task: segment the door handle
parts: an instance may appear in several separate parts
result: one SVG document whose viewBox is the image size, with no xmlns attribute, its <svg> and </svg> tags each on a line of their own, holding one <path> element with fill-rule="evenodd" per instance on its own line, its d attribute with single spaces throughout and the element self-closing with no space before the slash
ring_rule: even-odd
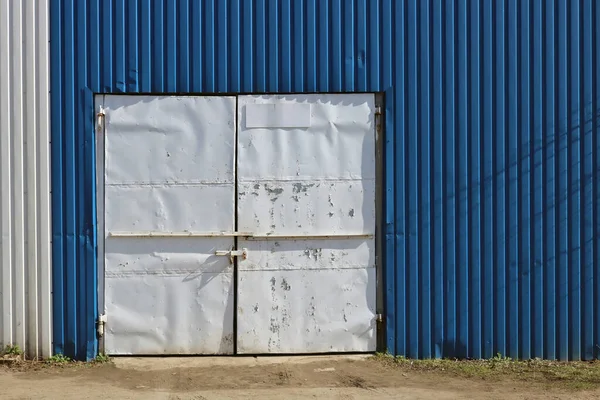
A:
<svg viewBox="0 0 600 400">
<path fill-rule="evenodd" d="M 247 259 L 248 252 L 246 248 L 244 248 L 240 250 L 219 250 L 215 251 L 215 255 L 218 256 L 228 256 L 230 257 L 230 261 L 233 265 L 234 259 L 234 257 L 242 257 L 244 260 Z"/>
</svg>

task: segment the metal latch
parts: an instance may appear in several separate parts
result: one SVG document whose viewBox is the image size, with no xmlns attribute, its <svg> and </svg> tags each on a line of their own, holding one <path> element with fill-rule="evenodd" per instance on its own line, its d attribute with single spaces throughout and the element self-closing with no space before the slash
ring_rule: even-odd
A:
<svg viewBox="0 0 600 400">
<path fill-rule="evenodd" d="M 215 252 L 216 257 L 217 256 L 228 256 L 230 257 L 230 261 L 233 265 L 234 260 L 234 257 L 242 257 L 244 260 L 247 259 L 248 252 L 246 248 L 244 248 L 240 250 L 219 250 Z"/>
</svg>

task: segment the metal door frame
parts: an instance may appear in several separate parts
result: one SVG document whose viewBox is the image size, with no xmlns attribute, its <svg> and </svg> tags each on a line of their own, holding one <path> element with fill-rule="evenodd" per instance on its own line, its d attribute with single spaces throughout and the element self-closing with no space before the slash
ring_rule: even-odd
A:
<svg viewBox="0 0 600 400">
<path fill-rule="evenodd" d="M 97 328 L 98 350 L 98 354 L 104 354 L 105 350 L 105 343 L 104 336 L 100 331 L 100 325 L 105 313 L 105 122 L 104 107 L 106 94 L 94 94 L 94 109 L 96 118 L 94 122 L 96 166 L 96 182 L 97 240 L 97 311 L 98 319 L 96 322 Z M 101 102 L 97 100 L 101 98 Z"/>
<path fill-rule="evenodd" d="M 96 163 L 95 167 L 97 238 L 97 311 L 99 317 L 96 322 L 97 326 L 98 354 L 102 354 L 105 350 L 105 344 L 103 332 L 105 319 L 105 249 L 105 124 L 104 105 L 106 96 L 175 96 L 198 97 L 236 97 L 235 114 L 239 112 L 239 97 L 250 95 L 284 95 L 337 94 L 336 92 L 303 92 L 299 93 L 221 93 L 217 94 L 189 93 L 182 94 L 178 93 L 94 93 L 94 100 L 95 119 L 93 122 Z M 385 119 L 383 112 L 385 108 L 385 94 L 381 92 L 355 92 L 363 94 L 373 94 L 375 105 L 375 167 L 376 172 L 375 181 L 375 263 L 376 285 L 376 347 L 377 351 L 384 351 L 386 336 L 385 331 L 384 262 L 383 256 L 384 234 L 384 195 L 383 191 L 384 179 L 384 163 Z M 238 231 L 238 220 L 237 216 L 238 202 L 238 187 L 237 183 L 238 161 L 238 121 L 236 121 L 234 136 L 235 143 L 234 158 L 234 213 L 234 249 L 238 250 L 238 237 L 247 235 Z M 238 260 L 236 256 L 233 265 L 234 310 L 233 321 L 233 356 L 237 356 L 237 318 L 238 296 Z"/>
<path fill-rule="evenodd" d="M 375 117 L 375 161 L 376 165 L 375 186 L 375 210 L 376 214 L 375 227 L 375 253 L 376 293 L 377 336 L 376 341 L 376 348 L 379 353 L 385 351 L 385 342 L 386 338 L 385 329 L 385 311 L 384 306 L 385 302 L 384 291 L 384 265 L 385 261 L 383 258 L 384 250 L 383 246 L 385 234 L 384 227 L 384 193 L 383 189 L 384 185 L 384 166 L 385 118 L 384 114 L 385 106 L 385 100 L 384 93 L 374 93 L 376 110 Z"/>
</svg>

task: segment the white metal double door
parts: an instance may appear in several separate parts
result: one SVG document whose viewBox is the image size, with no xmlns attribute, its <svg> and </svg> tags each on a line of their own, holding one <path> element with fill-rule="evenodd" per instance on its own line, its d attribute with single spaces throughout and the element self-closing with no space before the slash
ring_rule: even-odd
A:
<svg viewBox="0 0 600 400">
<path fill-rule="evenodd" d="M 104 299 L 106 319 L 104 342 L 106 354 L 234 354 L 346 352 L 374 351 L 376 346 L 375 201 L 375 155 L 374 96 L 370 94 L 217 97 L 176 96 L 98 96 L 97 105 L 103 108 L 105 117 L 98 142 L 104 149 L 102 183 L 104 240 L 99 252 L 104 269 Z"/>
</svg>

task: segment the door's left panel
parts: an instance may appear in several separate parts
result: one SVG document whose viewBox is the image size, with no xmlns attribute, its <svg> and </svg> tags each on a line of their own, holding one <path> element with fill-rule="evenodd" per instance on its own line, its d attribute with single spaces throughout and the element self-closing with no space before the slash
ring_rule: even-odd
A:
<svg viewBox="0 0 600 400">
<path fill-rule="evenodd" d="M 104 298 L 106 318 L 104 345 L 106 354 L 233 354 L 233 321 L 234 303 L 233 269 L 229 257 L 215 256 L 217 250 L 233 249 L 234 212 L 235 97 L 135 96 L 108 95 L 97 98 L 97 105 L 104 108 L 103 134 L 104 156 L 103 208 L 104 242 L 100 247 L 104 264 Z"/>
</svg>

